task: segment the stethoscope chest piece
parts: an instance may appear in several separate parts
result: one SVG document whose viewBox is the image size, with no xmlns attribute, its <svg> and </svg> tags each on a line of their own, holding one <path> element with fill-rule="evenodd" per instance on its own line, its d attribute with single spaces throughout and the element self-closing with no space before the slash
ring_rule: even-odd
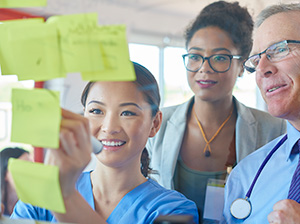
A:
<svg viewBox="0 0 300 224">
<path fill-rule="evenodd" d="M 250 215 L 251 211 L 251 206 L 250 202 L 246 199 L 242 198 L 239 198 L 232 202 L 230 209 L 231 215 L 237 219 L 244 219 L 248 217 Z"/>
</svg>

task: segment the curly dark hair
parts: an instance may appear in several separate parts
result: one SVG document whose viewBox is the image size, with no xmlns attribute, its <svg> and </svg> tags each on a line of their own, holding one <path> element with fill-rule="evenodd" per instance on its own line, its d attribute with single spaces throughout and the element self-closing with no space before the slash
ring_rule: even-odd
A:
<svg viewBox="0 0 300 224">
<path fill-rule="evenodd" d="M 151 107 L 152 113 L 152 117 L 154 117 L 157 113 L 159 111 L 159 107 L 161 99 L 160 97 L 158 84 L 155 78 L 151 72 L 143 66 L 135 62 L 133 62 L 133 64 L 136 76 L 136 80 L 134 81 L 133 82 L 142 93 L 144 97 L 144 99 L 148 102 Z M 148 152 L 146 148 L 144 148 L 144 149 L 141 156 L 141 170 L 142 174 L 146 177 L 151 173 L 156 173 L 156 171 L 153 171 L 149 166 L 150 161 Z M 89 82 L 85 87 L 82 93 L 81 98 L 81 103 L 85 108 L 87 97 L 91 88 L 95 82 Z"/>
<path fill-rule="evenodd" d="M 185 32 L 186 48 L 187 48 L 190 41 L 195 33 L 199 30 L 206 27 L 215 26 L 228 33 L 239 53 L 243 59 L 247 59 L 251 51 L 253 42 L 252 37 L 252 33 L 254 24 L 251 16 L 248 11 L 246 7 L 241 7 L 238 2 L 234 2 L 230 3 L 225 1 L 219 1 L 211 4 L 202 9 L 198 16 L 196 18 L 187 28 Z"/>
</svg>

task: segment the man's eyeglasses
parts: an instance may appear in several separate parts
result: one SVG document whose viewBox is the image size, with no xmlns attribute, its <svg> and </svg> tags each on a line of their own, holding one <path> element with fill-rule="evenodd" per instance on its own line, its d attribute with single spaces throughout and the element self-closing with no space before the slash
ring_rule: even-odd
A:
<svg viewBox="0 0 300 224">
<path fill-rule="evenodd" d="M 265 53 L 267 57 L 267 59 L 271 62 L 275 62 L 279 61 L 285 57 L 291 52 L 291 48 L 289 47 L 295 44 L 299 44 L 300 42 L 300 41 L 294 40 L 285 40 L 280 42 L 279 42 L 272 45 L 262 52 L 258 54 L 253 55 L 246 60 L 243 65 L 246 70 L 250 73 L 251 73 L 255 72 L 261 58 L 261 55 Z"/>
<path fill-rule="evenodd" d="M 182 55 L 184 63 L 185 66 L 188 71 L 193 72 L 197 72 L 202 66 L 206 59 L 208 62 L 210 66 L 214 72 L 222 73 L 227 72 L 230 68 L 232 59 L 241 59 L 241 56 L 225 54 L 215 54 L 208 57 L 204 57 L 201 55 L 197 54 L 193 54 L 189 53 L 191 54 L 186 54 Z"/>
</svg>

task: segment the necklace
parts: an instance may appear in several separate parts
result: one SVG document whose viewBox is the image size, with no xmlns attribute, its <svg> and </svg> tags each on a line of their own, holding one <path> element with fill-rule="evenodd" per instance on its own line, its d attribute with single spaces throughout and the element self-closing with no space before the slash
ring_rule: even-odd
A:
<svg viewBox="0 0 300 224">
<path fill-rule="evenodd" d="M 221 125 L 219 128 L 210 140 L 208 141 L 205 134 L 202 126 L 200 122 L 197 117 L 196 113 L 195 112 L 193 107 L 193 113 L 196 119 L 198 125 L 201 131 L 203 137 L 206 143 L 205 147 L 203 151 L 203 152 L 205 155 L 205 157 L 209 157 L 211 154 L 211 149 L 210 144 L 216 137 L 224 126 L 229 120 L 230 119 L 233 112 L 233 107 L 229 115 L 226 119 Z"/>
</svg>

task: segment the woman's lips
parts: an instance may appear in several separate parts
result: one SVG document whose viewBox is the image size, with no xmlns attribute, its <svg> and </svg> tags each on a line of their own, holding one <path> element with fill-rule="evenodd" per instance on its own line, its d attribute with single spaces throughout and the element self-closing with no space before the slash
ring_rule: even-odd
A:
<svg viewBox="0 0 300 224">
<path fill-rule="evenodd" d="M 217 84 L 217 81 L 211 80 L 198 80 L 196 81 L 198 85 L 202 88 L 209 88 Z"/>
<path fill-rule="evenodd" d="M 125 141 L 117 140 L 102 140 L 101 142 L 103 145 L 103 149 L 106 150 L 112 151 L 116 151 L 122 147 L 120 146 L 122 146 L 126 143 Z"/>
</svg>

